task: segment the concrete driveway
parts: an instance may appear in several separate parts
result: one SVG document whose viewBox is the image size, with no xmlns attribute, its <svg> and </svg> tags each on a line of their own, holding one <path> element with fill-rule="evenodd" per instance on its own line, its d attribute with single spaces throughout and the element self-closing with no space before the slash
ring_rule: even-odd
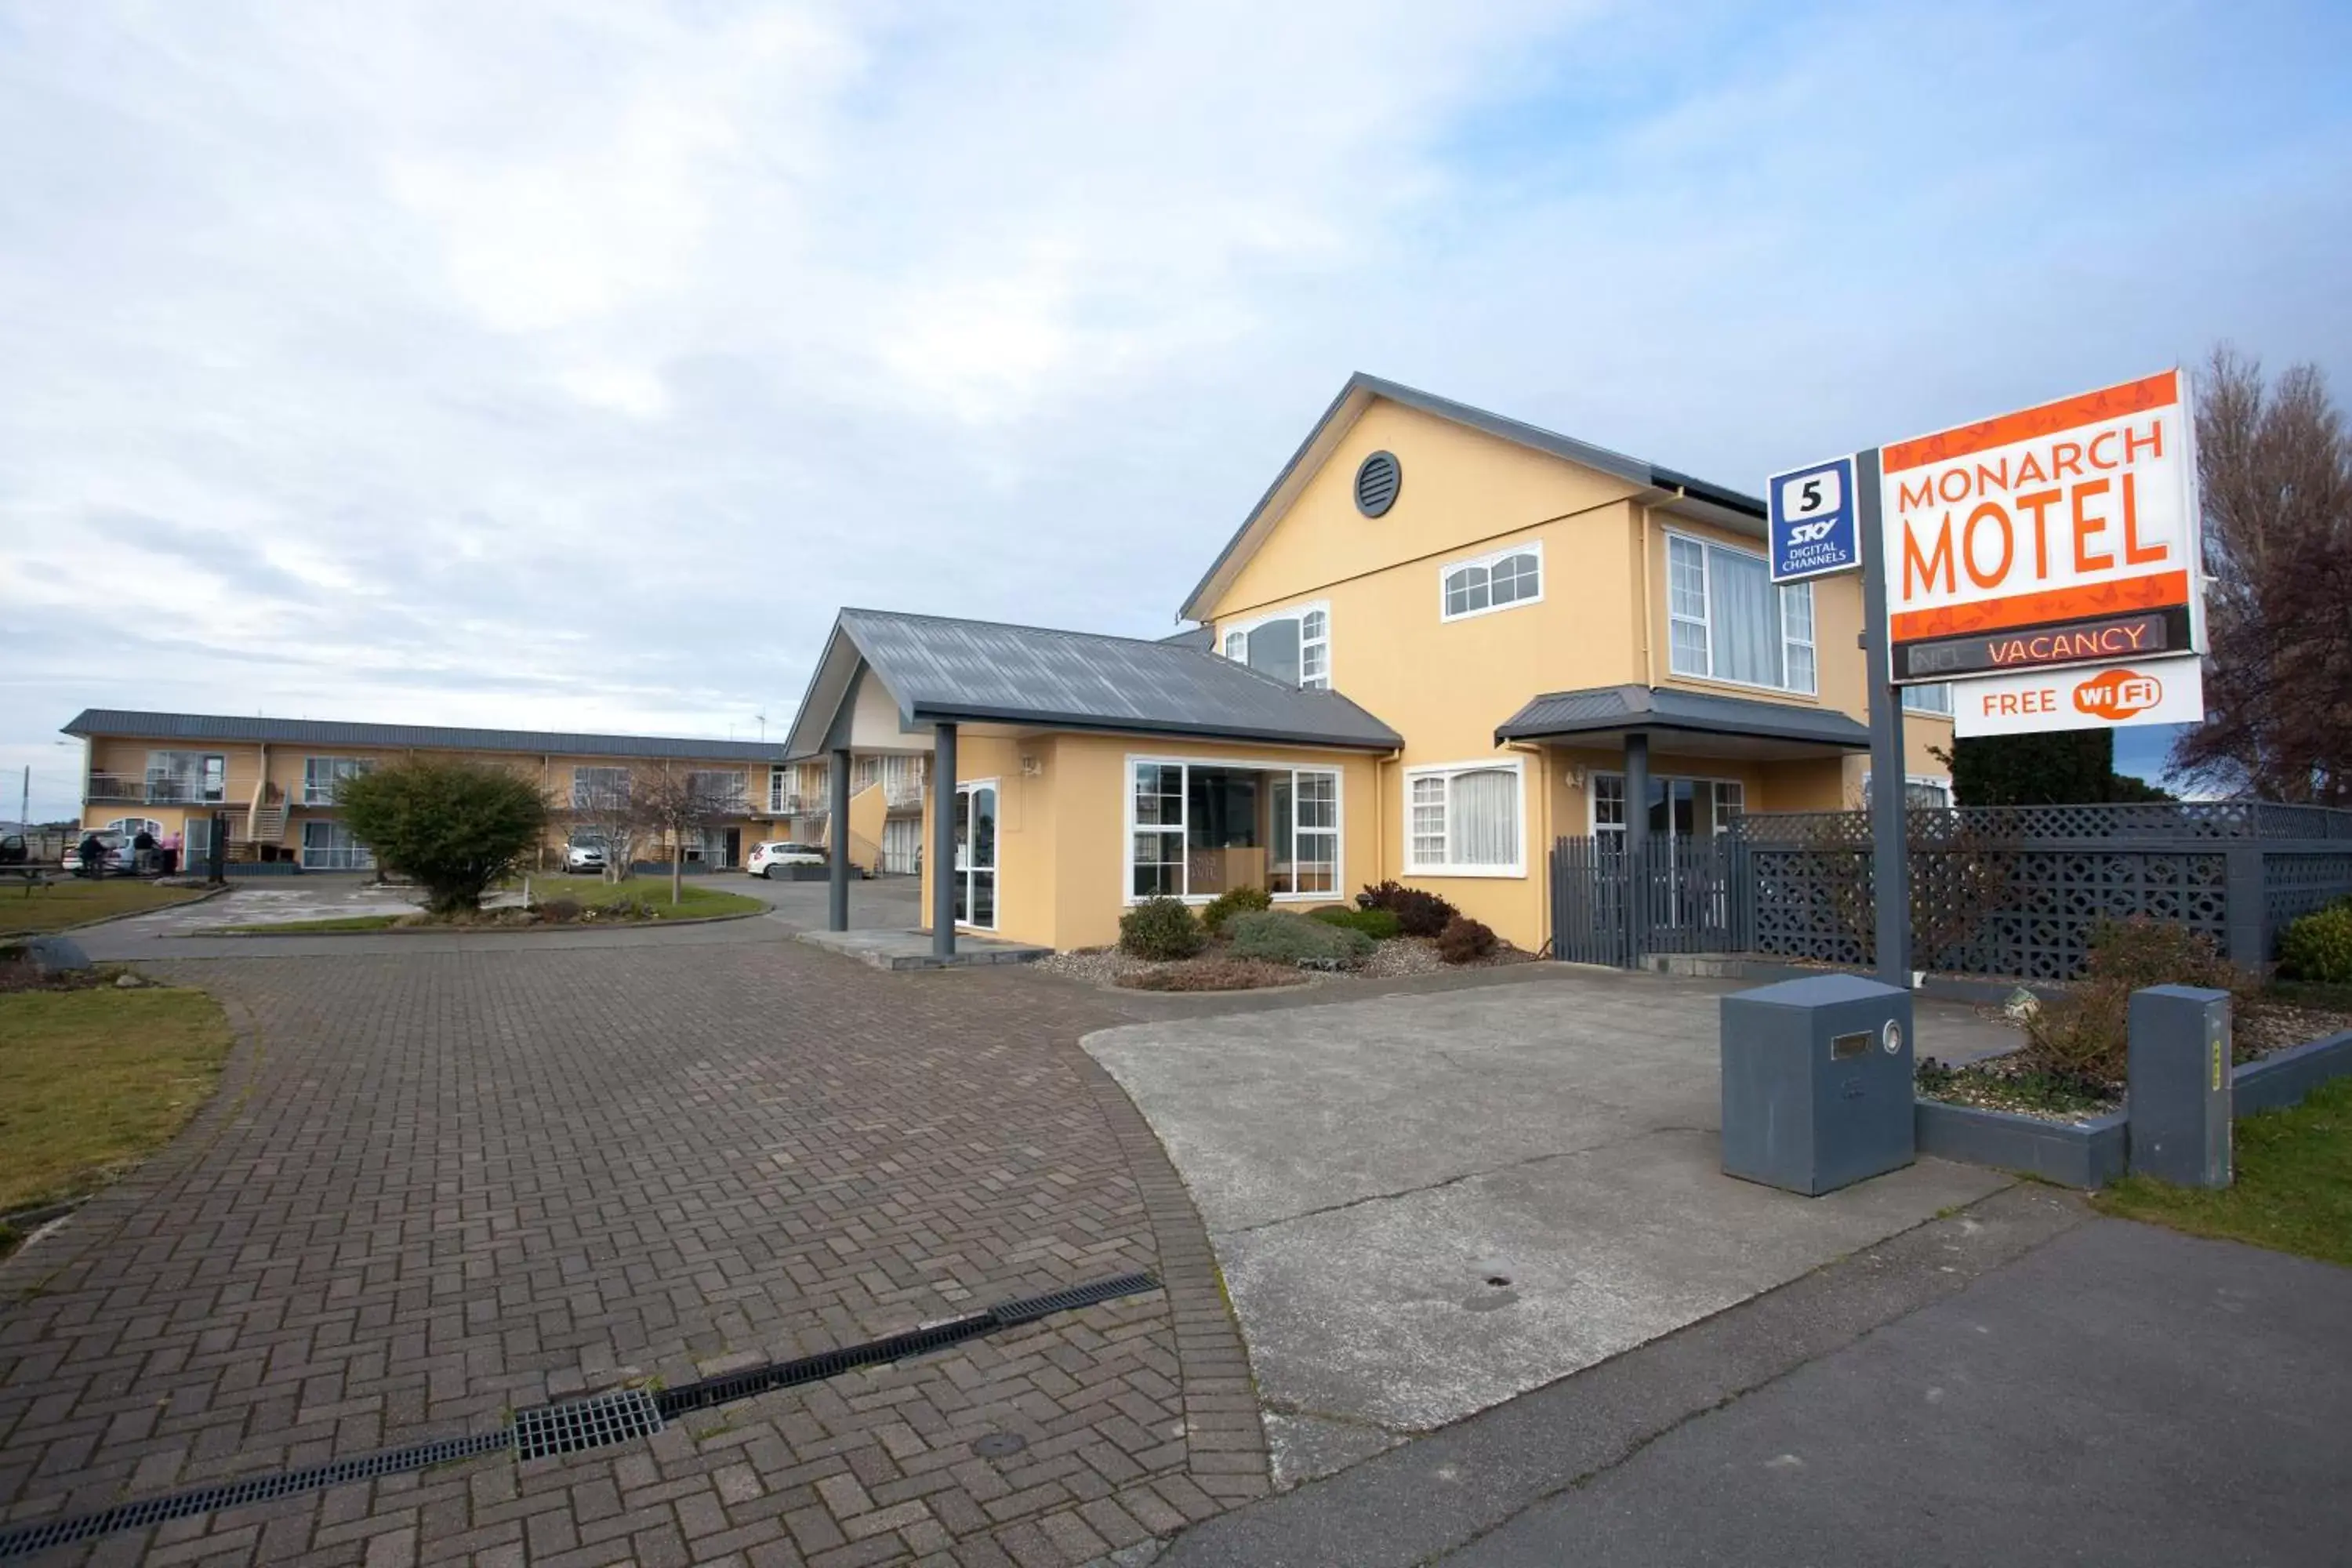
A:
<svg viewBox="0 0 2352 1568">
<path fill-rule="evenodd" d="M 1083 1042 L 1129 1093 L 1164 1142 L 1204 1218 L 1251 1352 L 1280 1483 L 1325 1473 L 1671 1331 L 2006 1184 L 1997 1173 L 1934 1161 L 1815 1200 L 1741 1183 L 1720 1174 L 1716 1016 L 1724 984 L 1546 967 L 1520 984 L 1106 1029 Z M 1969 1057 L 2008 1042 L 1964 1008 L 1923 1002 L 1917 1025 L 1922 1052 Z"/>
</svg>

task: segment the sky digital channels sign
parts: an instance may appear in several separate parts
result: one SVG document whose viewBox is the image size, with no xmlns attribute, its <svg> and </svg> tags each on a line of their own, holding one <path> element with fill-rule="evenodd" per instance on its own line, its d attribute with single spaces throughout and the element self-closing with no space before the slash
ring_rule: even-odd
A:
<svg viewBox="0 0 2352 1568">
<path fill-rule="evenodd" d="M 1970 679 L 2041 668 L 2177 658 L 2202 651 L 2200 561 L 2191 405 L 2185 374 L 2176 370 L 1884 447 L 1882 489 L 1893 676 L 1899 684 Z"/>
</svg>

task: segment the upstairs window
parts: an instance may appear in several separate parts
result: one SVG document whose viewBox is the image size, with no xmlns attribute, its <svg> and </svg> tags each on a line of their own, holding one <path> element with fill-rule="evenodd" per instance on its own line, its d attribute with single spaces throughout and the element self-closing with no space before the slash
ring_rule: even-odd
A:
<svg viewBox="0 0 2352 1568">
<path fill-rule="evenodd" d="M 630 772 L 625 767 L 575 766 L 571 804 L 575 810 L 608 810 L 616 807 L 627 799 L 630 790 Z"/>
<path fill-rule="evenodd" d="M 1908 686 L 1903 689 L 1902 706 L 1906 711 L 1948 716 L 1953 713 L 1952 688 L 1948 682 L 1923 686 Z"/>
<path fill-rule="evenodd" d="M 747 810 L 745 773 L 740 770 L 693 770 L 687 774 L 688 787 L 706 810 L 739 816 Z"/>
<path fill-rule="evenodd" d="M 343 780 L 362 775 L 373 771 L 376 764 L 373 759 L 341 757 L 310 756 L 304 762 L 303 804 L 307 805 L 332 805 Z"/>
<path fill-rule="evenodd" d="M 1441 569 L 1442 620 L 1452 620 L 1540 600 L 1542 561 L 1541 542 L 1535 542 L 1470 561 L 1450 563 Z"/>
<path fill-rule="evenodd" d="M 1318 604 L 1226 628 L 1219 644 L 1224 658 L 1302 688 L 1328 689 L 1330 685 L 1329 614 L 1328 605 Z"/>
<path fill-rule="evenodd" d="M 1764 557 L 1680 535 L 1668 535 L 1668 590 L 1670 669 L 1675 674 L 1808 694 L 1818 689 L 1812 584 L 1804 582 L 1774 586 Z"/>
</svg>

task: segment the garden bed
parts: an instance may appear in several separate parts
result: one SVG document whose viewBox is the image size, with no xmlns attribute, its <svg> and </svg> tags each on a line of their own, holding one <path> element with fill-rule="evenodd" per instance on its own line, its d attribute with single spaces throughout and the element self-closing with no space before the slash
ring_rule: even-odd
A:
<svg viewBox="0 0 2352 1568">
<path fill-rule="evenodd" d="M 1439 955 L 1433 939 L 1400 937 L 1376 943 L 1371 956 L 1351 969 L 1339 970 L 1308 969 L 1233 956 L 1222 942 L 1213 942 L 1198 955 L 1179 961 L 1149 961 L 1112 948 L 1096 948 L 1053 954 L 1037 961 L 1035 967 L 1043 972 L 1116 988 L 1171 993 L 1194 993 L 1292 987 L 1352 980 L 1394 979 L 1465 969 L 1482 969 L 1533 962 L 1535 954 L 1500 944 L 1493 953 L 1460 965 L 1447 964 Z"/>
</svg>

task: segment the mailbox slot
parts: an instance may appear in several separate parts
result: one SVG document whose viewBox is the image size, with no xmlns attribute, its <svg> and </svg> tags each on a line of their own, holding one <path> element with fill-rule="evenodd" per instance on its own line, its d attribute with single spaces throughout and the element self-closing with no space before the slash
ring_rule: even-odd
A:
<svg viewBox="0 0 2352 1568">
<path fill-rule="evenodd" d="M 1871 1031 L 1858 1031 L 1833 1036 L 1831 1044 L 1832 1060 L 1843 1060 L 1867 1056 L 1873 1038 Z"/>
</svg>

